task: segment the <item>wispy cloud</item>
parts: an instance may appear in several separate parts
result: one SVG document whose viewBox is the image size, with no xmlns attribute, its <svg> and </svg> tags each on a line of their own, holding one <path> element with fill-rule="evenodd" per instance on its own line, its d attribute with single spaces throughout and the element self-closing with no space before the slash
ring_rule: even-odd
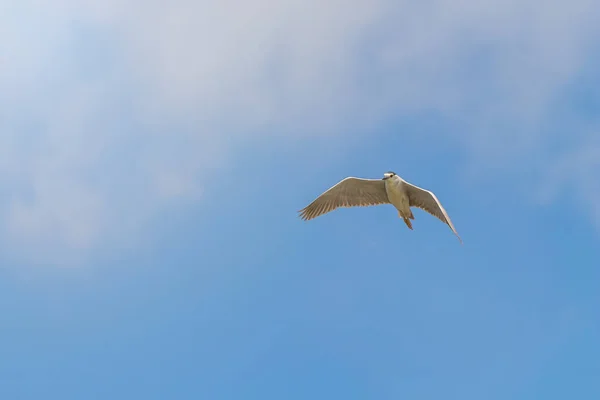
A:
<svg viewBox="0 0 600 400">
<path fill-rule="evenodd" d="M 310 138 L 342 135 L 348 124 L 378 122 L 395 115 L 432 110 L 469 122 L 473 129 L 455 138 L 475 155 L 497 163 L 537 147 L 546 139 L 537 126 L 546 117 L 555 98 L 586 64 L 589 47 L 599 43 L 595 0 L 537 2 L 533 1 L 457 1 L 401 2 L 386 0 L 328 1 L 203 1 L 117 1 L 17 1 L 0 16 L 0 129 L 0 175 L 6 185 L 0 196 L 0 213 L 6 222 L 4 236 L 16 245 L 44 246 L 67 251 L 89 249 L 124 227 L 134 230 L 161 207 L 177 199 L 201 197 L 204 176 L 227 159 L 232 143 L 242 142 L 264 125 L 285 128 L 286 135 Z"/>
<path fill-rule="evenodd" d="M 583 141 L 567 149 L 554 160 L 553 164 L 548 166 L 546 178 L 541 186 L 541 201 L 547 203 L 551 201 L 565 193 L 567 198 L 576 200 L 592 218 L 596 225 L 600 228 L 600 185 L 600 133 L 597 129 L 586 134 Z"/>
</svg>

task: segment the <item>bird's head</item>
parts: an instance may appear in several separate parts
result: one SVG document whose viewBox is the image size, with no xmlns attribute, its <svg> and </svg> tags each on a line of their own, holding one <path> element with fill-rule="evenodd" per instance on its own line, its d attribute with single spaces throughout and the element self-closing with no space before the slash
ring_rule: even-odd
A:
<svg viewBox="0 0 600 400">
<path fill-rule="evenodd" d="M 385 173 L 384 174 L 384 175 L 382 179 L 385 180 L 386 180 L 396 175 L 395 172 L 389 171 Z"/>
</svg>

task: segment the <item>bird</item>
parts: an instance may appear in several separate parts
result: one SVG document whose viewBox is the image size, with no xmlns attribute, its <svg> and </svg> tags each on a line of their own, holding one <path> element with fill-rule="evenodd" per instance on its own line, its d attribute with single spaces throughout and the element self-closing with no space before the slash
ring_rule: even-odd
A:
<svg viewBox="0 0 600 400">
<path fill-rule="evenodd" d="M 417 207 L 436 217 L 449 226 L 462 244 L 462 240 L 455 228 L 448 214 L 434 193 L 409 183 L 392 171 L 384 172 L 383 179 L 368 179 L 353 177 L 346 177 L 320 195 L 312 202 L 304 208 L 298 211 L 300 218 L 307 221 L 332 211 L 340 207 L 373 206 L 378 205 L 391 204 L 397 209 L 399 217 L 403 219 L 408 228 L 413 230 L 412 222 L 415 218 L 410 207 Z"/>
</svg>

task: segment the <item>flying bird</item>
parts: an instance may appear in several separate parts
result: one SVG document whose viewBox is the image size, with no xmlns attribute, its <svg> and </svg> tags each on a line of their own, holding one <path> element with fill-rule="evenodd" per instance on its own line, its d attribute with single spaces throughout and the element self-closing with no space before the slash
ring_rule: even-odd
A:
<svg viewBox="0 0 600 400">
<path fill-rule="evenodd" d="M 409 229 L 413 230 L 411 221 L 414 217 L 410 207 L 417 207 L 436 217 L 449 226 L 462 244 L 462 241 L 444 208 L 433 192 L 421 188 L 409 183 L 393 172 L 389 171 L 385 173 L 382 179 L 365 179 L 353 177 L 347 177 L 323 193 L 307 206 L 298 212 L 303 220 L 310 220 L 341 207 L 370 206 L 386 204 L 392 204 L 398 211 L 398 216 L 403 219 Z"/>
</svg>

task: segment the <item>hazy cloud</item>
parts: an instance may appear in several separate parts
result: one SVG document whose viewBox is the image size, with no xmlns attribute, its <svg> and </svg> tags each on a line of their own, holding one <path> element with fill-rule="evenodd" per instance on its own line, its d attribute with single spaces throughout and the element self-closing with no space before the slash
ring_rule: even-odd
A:
<svg viewBox="0 0 600 400">
<path fill-rule="evenodd" d="M 285 127 L 284 133 L 298 138 L 342 135 L 347 124 L 377 122 L 394 115 L 431 110 L 470 122 L 473 129 L 453 139 L 494 164 L 539 147 L 546 137 L 538 127 L 562 89 L 576 77 L 587 63 L 590 46 L 598 45 L 597 8 L 595 0 L 553 1 L 427 1 L 357 0 L 352 2 L 303 0 L 282 1 L 146 1 L 26 0 L 9 5 L 0 17 L 0 175 L 5 183 L 0 199 L 6 237 L 11 243 L 70 250 L 87 249 L 125 226 L 133 229 L 163 206 L 177 199 L 196 199 L 201 195 L 204 176 L 227 160 L 232 143 L 242 143 L 264 125 Z M 597 177 L 598 169 L 588 170 L 596 158 L 573 152 L 579 166 Z"/>
</svg>

